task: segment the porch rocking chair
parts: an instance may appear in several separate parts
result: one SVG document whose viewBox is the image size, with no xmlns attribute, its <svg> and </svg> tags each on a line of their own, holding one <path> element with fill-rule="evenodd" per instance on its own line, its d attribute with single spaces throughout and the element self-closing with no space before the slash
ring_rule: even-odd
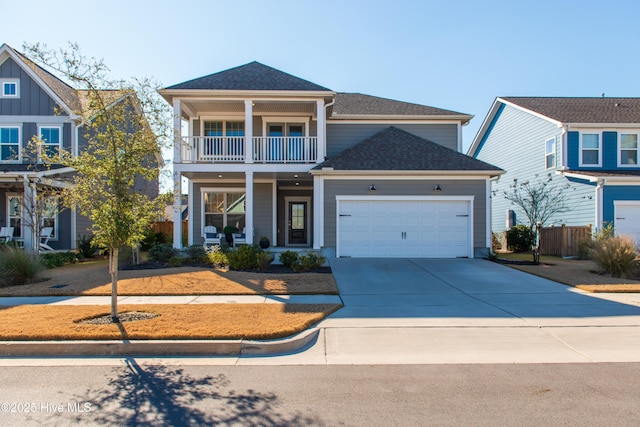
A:
<svg viewBox="0 0 640 427">
<path fill-rule="evenodd" d="M 220 237 L 215 226 L 205 226 L 203 230 L 204 236 L 204 246 L 206 247 L 210 245 L 216 245 L 220 244 Z"/>
<path fill-rule="evenodd" d="M 53 227 L 45 227 L 41 229 L 40 234 L 40 239 L 39 246 L 41 250 L 52 251 L 54 251 L 52 247 L 48 245 L 48 242 L 53 232 Z"/>
<path fill-rule="evenodd" d="M 9 242 L 13 240 L 14 227 L 1 227 L 0 230 L 0 242 L 4 242 L 5 243 Z"/>
</svg>

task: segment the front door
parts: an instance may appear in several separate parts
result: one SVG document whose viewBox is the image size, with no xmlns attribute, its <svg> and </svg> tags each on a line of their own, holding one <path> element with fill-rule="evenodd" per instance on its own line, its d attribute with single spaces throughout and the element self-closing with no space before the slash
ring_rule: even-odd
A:
<svg viewBox="0 0 640 427">
<path fill-rule="evenodd" d="M 307 227 L 308 203 L 305 201 L 288 201 L 288 244 L 295 245 L 308 245 L 308 231 Z"/>
</svg>

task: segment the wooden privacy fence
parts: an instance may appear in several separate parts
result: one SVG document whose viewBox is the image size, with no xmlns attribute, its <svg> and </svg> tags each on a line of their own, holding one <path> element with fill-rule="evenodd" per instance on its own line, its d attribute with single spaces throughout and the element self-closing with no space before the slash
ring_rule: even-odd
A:
<svg viewBox="0 0 640 427">
<path fill-rule="evenodd" d="M 166 235 L 171 239 L 173 239 L 173 221 L 162 221 L 160 222 L 151 222 L 151 228 L 154 232 L 158 233 L 158 232 L 162 233 Z M 188 233 L 188 221 L 182 221 L 182 234 L 183 240 L 184 242 Z"/>
<path fill-rule="evenodd" d="M 545 255 L 553 255 L 566 257 L 569 256 L 577 256 L 579 253 L 579 246 L 580 242 L 586 239 L 591 239 L 591 225 L 585 226 L 563 226 L 556 227 L 544 227 L 540 229 L 540 254 Z"/>
</svg>

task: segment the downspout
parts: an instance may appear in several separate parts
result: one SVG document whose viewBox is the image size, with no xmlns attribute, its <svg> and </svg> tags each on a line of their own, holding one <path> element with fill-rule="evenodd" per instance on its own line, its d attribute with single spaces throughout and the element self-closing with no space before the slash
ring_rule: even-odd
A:
<svg viewBox="0 0 640 427">
<path fill-rule="evenodd" d="M 595 193 L 596 203 L 596 208 L 595 227 L 596 231 L 600 230 L 604 227 L 603 210 L 603 204 L 604 206 L 603 197 L 603 190 L 606 183 L 606 179 L 598 179 Z"/>
<path fill-rule="evenodd" d="M 566 126 L 562 126 L 561 138 L 562 142 L 562 162 L 561 166 L 562 170 L 567 170 L 568 168 L 568 151 L 567 153 L 568 147 L 568 136 L 567 136 L 569 128 L 569 125 L 564 125 Z"/>
</svg>

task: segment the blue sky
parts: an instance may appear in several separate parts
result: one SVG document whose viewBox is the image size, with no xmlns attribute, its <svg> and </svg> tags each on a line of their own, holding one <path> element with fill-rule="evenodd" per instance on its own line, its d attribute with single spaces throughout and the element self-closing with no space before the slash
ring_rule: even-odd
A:
<svg viewBox="0 0 640 427">
<path fill-rule="evenodd" d="M 65 47 L 68 40 L 79 43 L 86 55 L 103 58 L 115 77 L 153 76 L 167 86 L 243 64 L 255 60 L 337 91 L 357 92 L 438 107 L 475 115 L 470 125 L 463 129 L 465 149 L 469 146 L 495 96 L 622 96 L 639 96 L 640 4 L 636 1 L 549 0 L 523 1 L 428 1 L 410 0 L 242 1 L 216 1 L 112 0 L 101 2 L 91 0 L 58 2 L 24 0 L 14 4 L 19 19 L 9 19 L 5 7 L 0 40 L 19 50 L 24 42 L 46 42 L 51 48 Z"/>
</svg>

